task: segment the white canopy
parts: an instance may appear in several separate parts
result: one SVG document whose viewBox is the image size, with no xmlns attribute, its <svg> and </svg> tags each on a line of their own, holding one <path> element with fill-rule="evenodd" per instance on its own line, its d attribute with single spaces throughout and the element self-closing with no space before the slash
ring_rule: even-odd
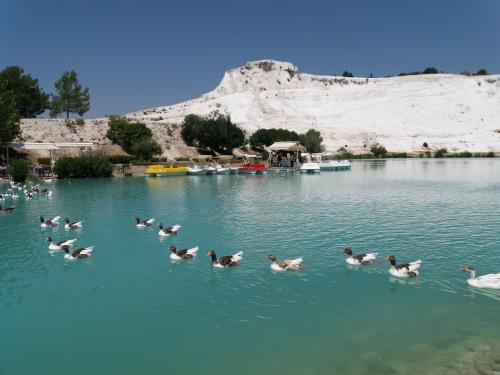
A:
<svg viewBox="0 0 500 375">
<path fill-rule="evenodd" d="M 12 143 L 8 146 L 16 150 L 56 150 L 60 148 L 53 143 Z"/>
<path fill-rule="evenodd" d="M 271 151 L 285 151 L 298 152 L 296 151 L 304 152 L 306 151 L 305 147 L 301 145 L 298 141 L 291 141 L 287 142 L 275 142 L 267 148 Z"/>
<path fill-rule="evenodd" d="M 67 148 L 71 147 L 78 148 L 91 147 L 95 144 L 91 143 L 38 143 L 22 142 L 20 143 L 12 143 L 8 146 L 16 150 L 57 150 L 61 148 Z"/>
</svg>

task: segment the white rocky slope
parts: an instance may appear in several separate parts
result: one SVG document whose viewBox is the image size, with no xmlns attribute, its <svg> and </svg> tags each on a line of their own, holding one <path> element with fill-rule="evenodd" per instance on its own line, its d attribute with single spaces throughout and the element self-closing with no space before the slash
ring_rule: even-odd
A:
<svg viewBox="0 0 500 375">
<path fill-rule="evenodd" d="M 214 111 L 230 115 L 232 120 L 247 131 L 247 135 L 260 128 L 286 128 L 300 133 L 312 128 L 320 130 L 323 136 L 326 149 L 333 151 L 346 146 L 354 152 L 367 151 L 372 144 L 380 143 L 390 151 L 422 151 L 425 141 L 433 151 L 444 146 L 449 151 L 500 152 L 500 75 L 466 77 L 462 75 L 441 74 L 383 78 L 348 78 L 329 76 L 318 76 L 300 73 L 291 63 L 267 60 L 248 63 L 244 66 L 226 72 L 221 82 L 215 90 L 195 99 L 174 105 L 149 109 L 132 113 L 125 116 L 144 122 L 152 129 L 154 136 L 164 148 L 164 156 L 172 157 L 189 155 L 193 151 L 186 147 L 179 136 L 179 125 L 187 114 L 207 115 Z M 62 120 L 23 119 L 23 138 L 30 141 L 81 141 L 105 144 L 110 142 L 105 137 L 107 126 L 107 119 L 87 120 L 85 127 L 72 130 L 65 128 Z"/>
<path fill-rule="evenodd" d="M 199 98 L 178 104 L 135 112 L 127 115 L 149 123 L 180 123 L 185 115 L 190 113 L 204 115 L 217 111 L 230 115 L 232 120 L 249 133 L 261 128 L 284 128 L 300 132 L 313 128 L 321 131 L 326 149 L 334 151 L 346 145 L 354 151 L 362 151 L 379 142 L 391 151 L 422 151 L 424 141 L 433 149 L 444 147 L 451 151 L 469 151 L 473 152 L 500 151 L 500 75 L 470 77 L 450 74 L 422 75 L 385 78 L 348 78 L 329 76 L 318 76 L 300 73 L 295 65 L 285 62 L 264 60 L 248 63 L 243 67 L 228 71 L 216 89 Z"/>
</svg>

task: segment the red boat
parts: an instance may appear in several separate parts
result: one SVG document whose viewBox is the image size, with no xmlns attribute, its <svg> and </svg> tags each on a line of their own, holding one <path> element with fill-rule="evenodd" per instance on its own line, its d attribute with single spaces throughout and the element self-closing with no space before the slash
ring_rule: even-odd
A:
<svg viewBox="0 0 500 375">
<path fill-rule="evenodd" d="M 262 163 L 248 163 L 239 168 L 238 174 L 262 174 L 267 173 L 269 169 L 268 169 L 266 165 Z"/>
</svg>

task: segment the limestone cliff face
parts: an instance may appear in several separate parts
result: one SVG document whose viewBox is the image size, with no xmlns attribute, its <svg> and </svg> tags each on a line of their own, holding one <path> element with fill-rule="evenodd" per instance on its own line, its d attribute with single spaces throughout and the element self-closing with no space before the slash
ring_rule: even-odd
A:
<svg viewBox="0 0 500 375">
<path fill-rule="evenodd" d="M 284 128 L 301 132 L 314 128 L 321 131 L 327 149 L 333 151 L 346 146 L 354 151 L 363 152 L 375 143 L 383 144 L 389 151 L 422 151 L 424 141 L 433 149 L 444 147 L 451 151 L 469 151 L 473 152 L 500 151 L 500 76 L 468 76 L 445 74 L 381 78 L 346 78 L 334 76 L 322 76 L 300 73 L 298 68 L 291 63 L 269 60 L 263 60 L 248 63 L 244 66 L 226 72 L 220 84 L 212 91 L 196 99 L 173 105 L 138 111 L 125 116 L 144 122 L 151 127 L 155 136 L 164 147 L 174 153 L 187 151 L 179 136 L 179 129 L 174 125 L 181 123 L 186 114 L 206 115 L 215 111 L 226 114 L 249 134 L 260 128 Z M 90 121 L 93 125 L 86 130 L 75 135 L 55 130 L 45 130 L 41 133 L 51 137 L 58 136 L 70 141 L 84 133 L 84 141 L 108 142 L 104 137 L 107 127 L 104 119 Z M 32 122 L 49 120 L 26 120 L 23 126 L 25 136 L 38 137 Z"/>
</svg>

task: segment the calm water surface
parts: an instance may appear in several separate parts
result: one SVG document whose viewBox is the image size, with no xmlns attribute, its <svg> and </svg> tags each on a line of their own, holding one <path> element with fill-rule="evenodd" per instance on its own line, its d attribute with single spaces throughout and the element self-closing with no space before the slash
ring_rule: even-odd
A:
<svg viewBox="0 0 500 375">
<path fill-rule="evenodd" d="M 461 266 L 474 265 L 480 274 L 500 272 L 500 159 L 402 160 L 356 162 L 349 172 L 314 175 L 210 176 L 93 180 L 53 183 L 54 199 L 18 200 L 14 213 L 0 217 L 0 374 L 7 374 L 221 374 L 471 374 L 500 369 L 500 292 L 475 290 L 466 285 L 466 275 L 458 271 Z M 383 255 L 395 254 L 400 261 L 424 260 L 419 280 L 395 280 L 387 273 L 388 265 L 349 269 L 340 248 L 351 245 L 355 252 L 376 251 Z M 61 253 L 50 254 L 43 239 L 48 233 L 56 240 L 76 237 L 78 246 L 95 245 L 93 258 L 71 262 L 64 260 Z M 86 220 L 82 232 L 65 232 L 64 228 L 41 230 L 37 217 L 41 213 L 47 216 L 62 215 Z M 303 256 L 307 270 L 295 273 L 273 273 L 265 256 L 272 251 L 279 258 Z M 167 225 L 182 224 L 179 236 L 160 240 L 157 228 L 135 229 L 133 216 L 153 217 Z M 212 269 L 206 254 L 210 248 L 222 256 L 242 250 L 246 253 L 241 266 L 233 269 Z M 172 263 L 166 247 L 172 244 L 182 247 L 201 246 L 196 260 Z"/>
</svg>

